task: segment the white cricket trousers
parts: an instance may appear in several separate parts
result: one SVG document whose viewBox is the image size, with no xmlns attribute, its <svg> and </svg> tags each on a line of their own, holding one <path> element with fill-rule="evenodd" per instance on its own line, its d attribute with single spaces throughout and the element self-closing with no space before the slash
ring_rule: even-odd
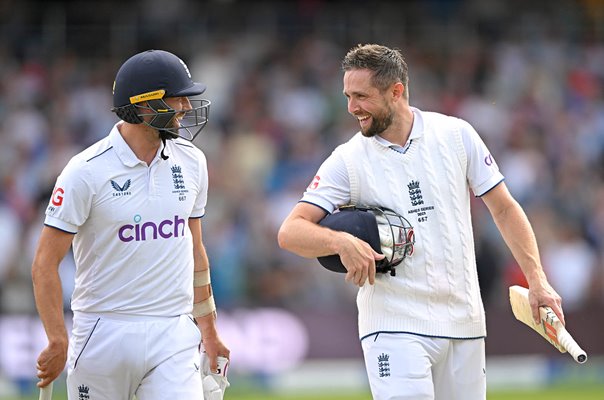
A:
<svg viewBox="0 0 604 400">
<path fill-rule="evenodd" d="M 466 340 L 428 337 L 405 333 L 380 333 L 364 338 L 362 341 L 365 363 L 373 399 L 378 400 L 486 400 L 486 382 L 484 338 Z"/>
<path fill-rule="evenodd" d="M 70 339 L 67 366 L 68 400 L 131 400 L 135 394 L 138 400 L 203 400 L 201 377 L 199 371 L 200 359 L 198 347 L 201 340 L 201 334 L 192 317 L 185 315 L 174 317 L 151 317 L 118 315 L 111 313 L 92 314 L 78 312 L 74 313 L 72 334 Z"/>
</svg>

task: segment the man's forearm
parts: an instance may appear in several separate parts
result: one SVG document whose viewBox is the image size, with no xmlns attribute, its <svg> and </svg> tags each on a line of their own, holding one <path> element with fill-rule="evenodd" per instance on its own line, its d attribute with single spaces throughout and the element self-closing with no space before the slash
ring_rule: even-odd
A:
<svg viewBox="0 0 604 400">
<path fill-rule="evenodd" d="M 281 228 L 279 232 L 279 243 L 280 247 L 300 256 L 308 258 L 312 258 L 337 254 L 339 250 L 338 241 L 338 235 L 345 235 L 346 233 L 340 232 L 336 232 L 301 218 L 297 218 L 286 221 Z"/>
<path fill-rule="evenodd" d="M 34 265 L 32 272 L 32 276 L 35 300 L 36 306 L 48 338 L 49 344 L 67 343 L 67 332 L 65 326 L 63 310 L 63 300 L 61 283 L 59 275 L 55 268 L 48 266 L 38 266 Z"/>
<path fill-rule="evenodd" d="M 194 287 L 194 304 L 205 304 L 208 311 L 210 307 L 209 303 L 210 301 L 214 309 L 210 312 L 205 312 L 201 315 L 197 315 L 194 312 L 195 319 L 204 339 L 217 336 L 216 323 L 216 315 L 211 285 L 209 277 L 210 272 L 208 267 L 207 258 L 202 258 L 206 261 L 202 263 L 204 268 L 203 270 L 195 270 L 196 274 L 200 274 L 206 277 L 203 285 Z"/>
<path fill-rule="evenodd" d="M 212 313 L 207 315 L 195 318 L 200 331 L 201 331 L 203 340 L 206 340 L 211 337 L 217 337 L 218 335 L 216 324 L 216 313 Z"/>
<path fill-rule="evenodd" d="M 506 243 L 520 267 L 530 285 L 539 284 L 545 280 L 545 276 L 541 264 L 538 247 L 534 232 L 526 215 L 519 205 L 516 202 L 514 205 L 507 208 L 502 212 L 494 217 L 495 222 L 499 229 Z"/>
</svg>

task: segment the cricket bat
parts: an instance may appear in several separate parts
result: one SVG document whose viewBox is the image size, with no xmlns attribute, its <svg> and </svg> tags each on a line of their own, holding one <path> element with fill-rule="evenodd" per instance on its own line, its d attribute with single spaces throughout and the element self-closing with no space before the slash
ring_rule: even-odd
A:
<svg viewBox="0 0 604 400">
<path fill-rule="evenodd" d="M 45 387 L 41 388 L 40 389 L 39 400 L 52 400 L 53 382 L 50 383 L 50 384 Z"/>
<path fill-rule="evenodd" d="M 579 346 L 550 307 L 543 306 L 539 308 L 540 314 L 540 324 L 534 322 L 528 296 L 528 289 L 517 285 L 509 287 L 510 302 L 515 318 L 532 328 L 562 353 L 567 351 L 578 363 L 582 363 L 586 362 L 587 358 L 586 352 Z"/>
</svg>

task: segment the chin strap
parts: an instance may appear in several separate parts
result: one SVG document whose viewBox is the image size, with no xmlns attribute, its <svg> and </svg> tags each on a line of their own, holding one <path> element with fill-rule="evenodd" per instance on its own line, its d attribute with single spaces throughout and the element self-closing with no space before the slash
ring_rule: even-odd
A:
<svg viewBox="0 0 604 400">
<path fill-rule="evenodd" d="M 160 155 L 163 160 L 168 160 L 169 156 L 165 154 L 166 144 L 167 140 L 171 140 L 175 139 L 179 137 L 178 135 L 170 131 L 166 130 L 159 130 L 159 135 L 163 145 L 163 147 Z"/>
<path fill-rule="evenodd" d="M 165 154 L 164 152 L 166 148 L 166 137 L 162 135 L 161 139 L 162 141 L 163 147 L 161 152 L 160 155 L 163 160 L 166 160 L 170 157 L 166 155 Z"/>
</svg>

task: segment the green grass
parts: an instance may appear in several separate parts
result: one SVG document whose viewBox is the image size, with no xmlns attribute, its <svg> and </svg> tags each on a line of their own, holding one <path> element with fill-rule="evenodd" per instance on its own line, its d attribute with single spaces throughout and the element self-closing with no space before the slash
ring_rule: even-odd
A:
<svg viewBox="0 0 604 400">
<path fill-rule="evenodd" d="M 543 389 L 506 391 L 489 391 L 487 398 L 489 400 L 600 400 L 604 399 L 604 385 L 598 386 L 581 386 L 568 385 L 564 386 L 557 386 Z M 313 393 L 292 395 L 280 394 L 258 391 L 253 391 L 244 392 L 240 390 L 234 390 L 228 389 L 225 396 L 225 400 L 371 400 L 370 393 L 325 393 L 327 394 Z M 37 393 L 27 397 L 0 397 L 0 400 L 38 400 Z M 65 400 L 66 396 L 64 392 L 57 391 L 53 397 L 53 400 Z"/>
<path fill-rule="evenodd" d="M 604 400 L 604 386 L 596 386 L 594 387 L 555 387 L 544 389 L 508 391 L 488 391 L 487 400 Z M 234 393 L 230 396 L 228 392 L 224 400 L 371 400 L 371 396 L 369 393 L 329 394 L 323 395 L 315 393 L 304 395 L 283 395 L 263 393 L 252 393 L 248 394 L 238 393 Z"/>
<path fill-rule="evenodd" d="M 224 400 L 371 400 L 371 395 L 368 393 L 345 393 L 321 395 L 322 394 L 292 395 L 286 395 L 256 391 L 252 393 L 233 392 L 227 391 Z M 0 400 L 38 400 L 38 394 L 22 397 L 0 397 Z M 53 395 L 53 400 L 66 400 L 67 398 L 66 393 L 57 391 Z"/>
<path fill-rule="evenodd" d="M 566 387 L 553 387 L 545 389 L 531 390 L 504 391 L 490 392 L 488 396 L 488 400 L 600 400 L 604 399 L 604 386 L 588 386 L 586 387 L 572 386 Z"/>
<path fill-rule="evenodd" d="M 371 400 L 371 395 L 368 393 L 348 393 L 332 394 L 332 393 L 321 395 L 322 394 L 293 395 L 257 393 L 251 394 L 242 394 L 242 393 L 230 395 L 227 393 L 224 399 L 227 400 Z"/>
</svg>

